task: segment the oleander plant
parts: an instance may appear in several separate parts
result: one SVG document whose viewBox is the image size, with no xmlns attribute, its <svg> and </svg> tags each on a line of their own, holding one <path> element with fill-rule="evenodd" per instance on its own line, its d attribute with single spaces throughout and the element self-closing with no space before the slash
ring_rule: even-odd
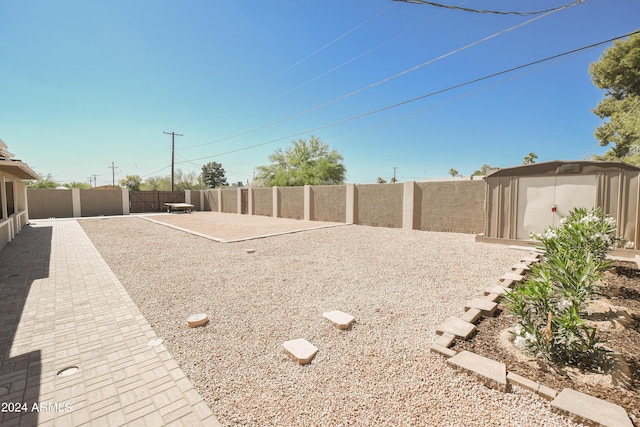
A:
<svg viewBox="0 0 640 427">
<path fill-rule="evenodd" d="M 601 275 L 612 264 L 605 259 L 609 252 L 625 241 L 616 235 L 616 221 L 598 208 L 576 208 L 563 218 L 558 227 L 550 227 L 544 234 L 536 233 L 530 236 L 540 243 L 539 248 L 544 252 L 543 261 L 533 265 L 525 281 L 506 294 L 506 305 L 518 319 L 514 331 L 514 346 L 553 362 L 562 362 L 588 369 L 599 369 L 606 359 L 607 351 L 595 328 L 588 325 L 584 318 L 588 302 L 596 295 L 601 284 Z"/>
</svg>

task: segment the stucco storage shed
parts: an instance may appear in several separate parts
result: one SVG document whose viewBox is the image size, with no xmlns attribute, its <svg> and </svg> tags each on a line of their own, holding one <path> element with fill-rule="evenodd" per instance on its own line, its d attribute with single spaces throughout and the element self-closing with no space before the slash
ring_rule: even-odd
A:
<svg viewBox="0 0 640 427">
<path fill-rule="evenodd" d="M 617 220 L 618 234 L 634 244 L 633 249 L 638 249 L 638 228 L 639 217 L 638 204 L 640 197 L 640 168 L 621 162 L 587 161 L 552 161 L 535 164 L 499 169 L 485 176 L 486 184 L 484 238 L 528 240 L 531 232 L 542 232 L 550 226 L 558 226 L 560 218 L 576 207 L 598 207 Z"/>
</svg>

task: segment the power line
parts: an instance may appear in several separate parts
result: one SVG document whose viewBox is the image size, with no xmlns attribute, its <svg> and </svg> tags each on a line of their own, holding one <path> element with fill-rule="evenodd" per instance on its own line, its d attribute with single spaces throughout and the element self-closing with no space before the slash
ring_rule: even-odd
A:
<svg viewBox="0 0 640 427">
<path fill-rule="evenodd" d="M 236 149 L 210 156 L 193 159 L 190 161 L 196 161 L 246 150 L 280 141 L 341 124 L 371 115 L 394 108 L 453 90 L 465 86 L 525 68 L 555 59 L 599 46 L 629 36 L 640 33 L 640 29 L 636 31 L 620 36 L 579 48 L 531 62 L 471 80 L 439 90 L 383 107 L 337 121 L 283 137 L 241 148 Z"/>
<path fill-rule="evenodd" d="M 355 56 L 339 65 L 336 66 L 302 83 L 278 96 L 282 96 L 292 92 L 313 82 L 345 66 L 359 59 L 380 48 L 426 24 L 433 21 L 447 12 L 442 12 L 412 27 L 381 43 L 366 51 Z"/>
<path fill-rule="evenodd" d="M 391 8 L 395 6 L 395 4 L 392 4 L 387 7 L 344 33 L 330 42 L 326 44 L 292 65 L 288 67 L 274 76 L 274 78 L 279 76 L 285 73 L 299 65 L 322 51 L 329 47 L 352 32 L 356 30 L 385 12 Z"/>
<path fill-rule="evenodd" d="M 554 8 L 544 10 L 527 12 L 511 11 L 503 11 L 489 10 L 475 9 L 433 2 L 425 0 L 392 0 L 398 2 L 402 2 L 416 4 L 421 4 L 461 11 L 474 13 L 487 14 L 510 15 L 529 16 L 558 11 L 586 2 L 588 0 L 578 0 L 568 4 Z"/>
<path fill-rule="evenodd" d="M 213 144 L 242 136 L 295 118 L 333 104 L 350 97 L 361 93 L 369 89 L 373 88 L 410 73 L 426 66 L 484 42 L 543 18 L 555 12 L 553 11 L 500 31 L 469 44 L 432 59 L 408 69 L 383 79 L 379 81 L 354 91 L 308 109 L 258 127 L 210 142 L 182 148 L 182 150 L 190 149 Z"/>
</svg>

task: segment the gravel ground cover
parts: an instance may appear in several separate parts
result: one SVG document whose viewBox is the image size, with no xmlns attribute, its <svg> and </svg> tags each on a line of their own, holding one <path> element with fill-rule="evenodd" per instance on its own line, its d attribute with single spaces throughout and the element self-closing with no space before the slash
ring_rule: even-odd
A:
<svg viewBox="0 0 640 427">
<path fill-rule="evenodd" d="M 255 215 L 241 215 L 228 213 L 210 212 L 195 212 L 191 214 L 174 214 L 156 215 L 146 218 L 172 226 L 183 228 L 215 238 L 219 240 L 230 241 L 291 232 L 335 226 L 344 226 L 340 223 L 298 220 L 286 218 L 277 218 Z"/>
<path fill-rule="evenodd" d="M 503 246 L 476 243 L 471 235 L 353 226 L 329 228 L 236 243 L 219 243 L 137 218 L 82 220 L 80 223 L 154 329 L 223 425 L 272 426 L 350 425 L 401 426 L 561 426 L 576 425 L 552 412 L 547 402 L 532 393 L 516 388 L 508 395 L 485 387 L 470 377 L 453 371 L 443 358 L 428 351 L 435 338 L 435 327 L 450 315 L 461 315 L 465 301 L 481 294 L 517 261 L 523 253 Z M 320 349 L 310 364 L 301 367 L 282 352 L 282 342 L 303 337 Z M 338 330 L 322 317 L 323 311 L 342 310 L 355 316 L 357 322 L 348 330 Z M 211 320 L 206 326 L 192 329 L 186 326 L 187 316 L 205 311 Z"/>
</svg>

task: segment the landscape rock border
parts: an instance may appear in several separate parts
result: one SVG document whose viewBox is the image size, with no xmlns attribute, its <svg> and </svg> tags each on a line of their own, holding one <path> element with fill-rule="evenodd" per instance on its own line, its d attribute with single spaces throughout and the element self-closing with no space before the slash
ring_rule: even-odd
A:
<svg viewBox="0 0 640 427">
<path fill-rule="evenodd" d="M 491 304 L 497 302 L 514 284 L 522 281 L 526 272 L 531 264 L 540 261 L 540 254 L 533 252 L 522 258 L 520 262 L 512 267 L 512 271 L 506 273 L 500 278 L 500 282 L 484 292 L 484 296 L 473 299 L 465 304 L 464 313 L 460 318 L 454 316 L 447 319 L 435 330 L 439 336 L 429 350 L 448 358 L 447 363 L 457 369 L 475 376 L 487 386 L 508 393 L 511 385 L 516 385 L 537 394 L 550 402 L 554 411 L 568 416 L 576 421 L 590 425 L 612 427 L 633 427 L 633 423 L 624 409 L 618 405 L 588 395 L 583 399 L 567 399 L 566 395 L 575 396 L 582 393 L 566 388 L 559 393 L 551 388 L 511 372 L 507 372 L 505 364 L 468 351 L 457 352 L 450 348 L 457 339 L 467 339 L 471 337 L 476 328 L 475 323 L 485 316 L 492 316 L 495 310 Z M 602 417 L 601 413 L 614 414 L 617 416 Z M 595 404 L 600 411 L 592 411 Z"/>
</svg>

